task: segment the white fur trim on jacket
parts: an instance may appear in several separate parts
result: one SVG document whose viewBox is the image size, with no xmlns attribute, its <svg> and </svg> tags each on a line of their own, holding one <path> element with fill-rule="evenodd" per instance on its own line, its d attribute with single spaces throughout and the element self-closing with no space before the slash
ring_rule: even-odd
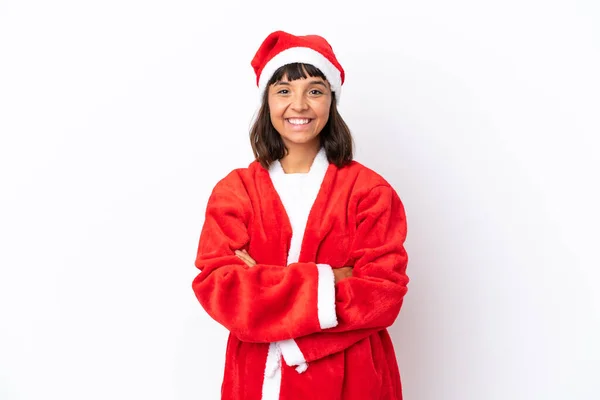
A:
<svg viewBox="0 0 600 400">
<path fill-rule="evenodd" d="M 277 342 L 284 360 L 288 366 L 297 366 L 296 371 L 300 373 L 304 372 L 308 367 L 305 358 L 295 340 L 292 339 Z"/>
<path fill-rule="evenodd" d="M 281 353 L 279 347 L 274 343 L 270 343 L 265 367 L 265 371 L 262 389 L 262 400 L 279 400 L 281 384 Z"/>
<path fill-rule="evenodd" d="M 317 264 L 318 272 L 318 317 L 321 329 L 325 329 L 332 328 L 338 325 L 335 300 L 336 296 L 335 291 L 335 278 L 331 266 L 326 264 Z"/>
</svg>

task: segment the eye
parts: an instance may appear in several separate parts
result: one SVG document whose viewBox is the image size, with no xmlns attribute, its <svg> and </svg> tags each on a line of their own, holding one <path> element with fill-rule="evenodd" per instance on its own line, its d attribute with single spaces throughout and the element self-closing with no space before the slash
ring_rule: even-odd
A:
<svg viewBox="0 0 600 400">
<path fill-rule="evenodd" d="M 289 92 L 289 90 L 287 89 L 282 89 L 278 91 L 277 90 L 277 94 L 288 94 Z"/>
<path fill-rule="evenodd" d="M 323 92 L 317 89 L 312 89 L 309 93 L 312 95 L 319 95 L 323 94 Z"/>
</svg>

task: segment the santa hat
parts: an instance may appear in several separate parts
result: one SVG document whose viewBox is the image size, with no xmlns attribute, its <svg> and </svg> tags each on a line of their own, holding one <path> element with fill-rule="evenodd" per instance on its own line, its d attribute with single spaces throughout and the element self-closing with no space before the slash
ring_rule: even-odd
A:
<svg viewBox="0 0 600 400">
<path fill-rule="evenodd" d="M 276 70 L 283 66 L 293 63 L 301 63 L 310 64 L 319 69 L 325 76 L 330 85 L 332 90 L 336 95 L 336 99 L 340 99 L 341 89 L 345 75 L 342 67 L 336 58 L 331 46 L 323 37 L 316 35 L 297 36 L 281 31 L 277 31 L 270 34 L 262 43 L 251 63 L 257 78 L 257 85 L 262 95 L 270 79 Z"/>
</svg>

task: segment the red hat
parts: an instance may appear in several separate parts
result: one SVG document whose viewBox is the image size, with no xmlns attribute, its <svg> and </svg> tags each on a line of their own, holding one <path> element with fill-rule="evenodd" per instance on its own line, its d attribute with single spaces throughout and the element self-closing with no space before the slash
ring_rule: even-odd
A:
<svg viewBox="0 0 600 400">
<path fill-rule="evenodd" d="M 270 34 L 262 43 L 251 63 L 257 78 L 257 84 L 262 94 L 266 88 L 267 83 L 278 68 L 291 63 L 303 63 L 310 64 L 317 68 L 324 74 L 332 89 L 336 94 L 336 99 L 339 99 L 345 75 L 342 67 L 337 60 L 331 46 L 323 37 L 316 35 L 297 36 L 281 31 L 277 31 Z"/>
</svg>

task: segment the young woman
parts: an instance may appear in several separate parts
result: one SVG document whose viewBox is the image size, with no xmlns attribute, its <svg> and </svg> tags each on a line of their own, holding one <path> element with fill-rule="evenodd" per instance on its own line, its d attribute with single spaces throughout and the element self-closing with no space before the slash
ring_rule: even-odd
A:
<svg viewBox="0 0 600 400">
<path fill-rule="evenodd" d="M 296 36 L 278 30 L 266 37 L 252 61 L 263 102 L 249 136 L 256 160 L 246 168 L 234 170 L 216 185 L 209 199 L 195 264 L 201 271 L 193 283 L 194 292 L 207 313 L 229 330 L 222 394 L 224 400 L 335 400 L 402 400 L 400 378 L 393 346 L 386 329 L 395 321 L 407 290 L 407 255 L 403 246 L 407 234 L 404 208 L 395 190 L 381 176 L 352 159 L 352 137 L 336 107 L 345 74 L 328 42 L 320 36 Z"/>
</svg>

